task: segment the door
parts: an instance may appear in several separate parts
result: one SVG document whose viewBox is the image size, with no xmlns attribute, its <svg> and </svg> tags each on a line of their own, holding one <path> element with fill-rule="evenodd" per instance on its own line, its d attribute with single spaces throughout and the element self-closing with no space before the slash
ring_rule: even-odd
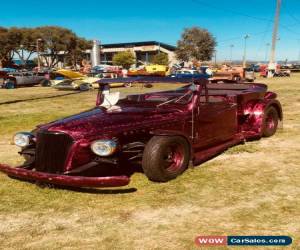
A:
<svg viewBox="0 0 300 250">
<path fill-rule="evenodd" d="M 31 72 L 27 72 L 25 73 L 24 74 L 24 81 L 26 85 L 32 85 L 34 83 L 35 77 L 33 73 Z"/>
<path fill-rule="evenodd" d="M 196 109 L 195 114 L 195 120 L 194 124 L 195 134 L 195 147 L 200 148 L 205 147 L 210 145 L 219 144 L 225 141 L 229 140 L 236 134 L 237 130 L 237 107 L 236 103 L 230 103 L 225 97 L 221 96 L 208 96 L 207 99 L 203 97 L 203 101 L 201 98 L 199 105 Z"/>
</svg>

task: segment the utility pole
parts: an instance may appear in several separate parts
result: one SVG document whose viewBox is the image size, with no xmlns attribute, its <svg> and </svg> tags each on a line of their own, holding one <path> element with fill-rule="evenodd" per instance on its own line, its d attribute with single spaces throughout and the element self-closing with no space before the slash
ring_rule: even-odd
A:
<svg viewBox="0 0 300 250">
<path fill-rule="evenodd" d="M 39 37 L 36 41 L 36 49 L 37 53 L 38 67 L 38 72 L 40 69 L 41 64 L 40 61 L 40 55 L 39 42 L 43 40 L 40 38 Z"/>
<path fill-rule="evenodd" d="M 214 56 L 214 63 L 216 67 L 217 64 L 217 51 L 215 49 L 214 53 L 215 51 Z"/>
<path fill-rule="evenodd" d="M 270 56 L 270 59 L 268 67 L 268 77 L 273 77 L 273 74 L 276 69 L 275 58 L 276 46 L 278 30 L 279 22 L 280 10 L 281 4 L 281 0 L 277 0 L 276 10 L 275 14 L 273 31 L 272 38 L 272 44 Z"/>
<path fill-rule="evenodd" d="M 247 44 L 247 40 L 250 36 L 248 34 L 244 36 L 244 47 L 243 62 L 243 68 L 246 68 L 246 56 Z"/>
<path fill-rule="evenodd" d="M 232 64 L 232 51 L 234 46 L 232 43 L 230 46 L 230 64 Z"/>
</svg>

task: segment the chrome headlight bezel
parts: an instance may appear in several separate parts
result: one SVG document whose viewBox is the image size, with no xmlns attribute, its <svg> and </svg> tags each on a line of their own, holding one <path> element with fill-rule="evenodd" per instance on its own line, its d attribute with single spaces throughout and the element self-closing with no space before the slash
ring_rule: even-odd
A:
<svg viewBox="0 0 300 250">
<path fill-rule="evenodd" d="M 117 149 L 117 145 L 118 145 L 117 141 L 113 140 L 96 140 L 91 143 L 90 147 L 93 153 L 99 156 L 100 156 L 104 157 L 112 155 Z"/>
<path fill-rule="evenodd" d="M 22 148 L 29 146 L 33 144 L 34 135 L 32 133 L 28 132 L 19 132 L 14 135 L 13 140 L 14 145 L 15 145 Z"/>
</svg>

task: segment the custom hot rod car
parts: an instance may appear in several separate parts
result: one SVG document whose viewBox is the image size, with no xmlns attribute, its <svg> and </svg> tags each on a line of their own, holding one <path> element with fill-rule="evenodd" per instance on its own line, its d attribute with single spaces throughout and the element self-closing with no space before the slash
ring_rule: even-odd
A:
<svg viewBox="0 0 300 250">
<path fill-rule="evenodd" d="M 158 182 L 165 182 L 175 178 L 186 170 L 188 166 L 197 165 L 232 146 L 248 140 L 271 136 L 276 132 L 279 122 L 283 119 L 281 106 L 274 93 L 267 91 L 267 86 L 263 84 L 208 84 L 207 79 L 200 79 L 175 90 L 129 95 L 119 100 L 119 92 L 110 92 L 109 85 L 112 80 L 100 80 L 100 85 L 96 107 L 85 112 L 39 126 L 31 132 L 22 132 L 15 134 L 14 143 L 21 148 L 20 154 L 25 157 L 25 162 L 22 166 L 16 167 L 0 164 L 0 170 L 9 176 L 20 179 L 64 186 L 91 187 L 104 187 L 123 186 L 128 184 L 130 180 L 130 174 L 122 174 L 123 169 L 132 167 L 131 163 L 135 161 L 141 163 L 142 169 L 148 179 Z M 85 174 L 92 169 L 101 170 L 107 167 L 113 174 Z M 154 87 L 156 80 L 152 80 Z"/>
</svg>

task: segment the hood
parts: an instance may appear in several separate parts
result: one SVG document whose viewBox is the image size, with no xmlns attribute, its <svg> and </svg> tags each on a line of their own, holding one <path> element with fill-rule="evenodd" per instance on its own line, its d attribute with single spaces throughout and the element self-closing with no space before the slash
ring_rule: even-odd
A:
<svg viewBox="0 0 300 250">
<path fill-rule="evenodd" d="M 163 122 L 166 121 L 170 122 L 170 119 L 174 119 L 178 118 L 178 114 L 183 112 L 182 110 L 169 108 L 143 107 L 128 107 L 114 106 L 108 109 L 101 107 L 97 107 L 91 110 L 75 115 L 37 127 L 42 130 L 55 131 L 63 132 L 69 134 L 75 139 L 80 139 L 92 137 L 96 135 L 101 135 L 110 137 L 112 136 L 116 136 L 118 133 L 146 126 L 156 127 Z"/>
</svg>

